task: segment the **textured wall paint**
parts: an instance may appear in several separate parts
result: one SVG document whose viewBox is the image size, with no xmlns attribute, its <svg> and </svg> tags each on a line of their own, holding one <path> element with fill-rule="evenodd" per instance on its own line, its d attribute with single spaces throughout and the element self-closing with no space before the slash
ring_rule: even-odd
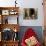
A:
<svg viewBox="0 0 46 46">
<path fill-rule="evenodd" d="M 15 5 L 15 0 L 0 0 L 0 6 L 3 7 L 14 7 Z M 17 6 L 22 7 L 24 3 L 24 0 L 17 0 L 17 4 L 18 2 Z"/>
</svg>

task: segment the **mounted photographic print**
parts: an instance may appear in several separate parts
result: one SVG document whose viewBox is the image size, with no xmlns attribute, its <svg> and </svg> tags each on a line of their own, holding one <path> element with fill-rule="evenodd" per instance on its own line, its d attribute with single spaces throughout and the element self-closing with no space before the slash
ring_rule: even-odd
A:
<svg viewBox="0 0 46 46">
<path fill-rule="evenodd" d="M 33 8 L 24 8 L 24 19 L 37 19 L 38 17 L 37 18 L 38 13 L 37 15 L 38 12 L 38 9 L 36 8 L 37 9 Z"/>
<path fill-rule="evenodd" d="M 2 15 L 9 15 L 9 10 L 2 10 Z"/>
</svg>

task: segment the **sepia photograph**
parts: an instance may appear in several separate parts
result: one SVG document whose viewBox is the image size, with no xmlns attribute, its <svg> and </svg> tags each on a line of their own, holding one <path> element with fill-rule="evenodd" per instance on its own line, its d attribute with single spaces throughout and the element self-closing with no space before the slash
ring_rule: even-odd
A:
<svg viewBox="0 0 46 46">
<path fill-rule="evenodd" d="M 38 9 L 36 8 L 37 9 L 33 8 L 24 8 L 24 19 L 37 19 L 38 18 L 38 14 L 36 13 L 38 13 Z"/>
</svg>

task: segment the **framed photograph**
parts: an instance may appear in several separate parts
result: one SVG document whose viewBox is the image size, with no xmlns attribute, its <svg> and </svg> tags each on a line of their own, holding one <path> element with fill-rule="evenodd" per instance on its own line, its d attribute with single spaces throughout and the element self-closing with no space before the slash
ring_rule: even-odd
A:
<svg viewBox="0 0 46 46">
<path fill-rule="evenodd" d="M 9 15 L 9 10 L 2 10 L 2 15 Z"/>
<path fill-rule="evenodd" d="M 24 8 L 24 19 L 37 19 L 38 18 L 38 14 L 36 13 L 38 13 L 38 9 L 36 8 L 37 9 L 33 8 Z"/>
<path fill-rule="evenodd" d="M 16 10 L 10 10 L 9 13 L 11 15 L 16 15 L 17 14 Z"/>
</svg>

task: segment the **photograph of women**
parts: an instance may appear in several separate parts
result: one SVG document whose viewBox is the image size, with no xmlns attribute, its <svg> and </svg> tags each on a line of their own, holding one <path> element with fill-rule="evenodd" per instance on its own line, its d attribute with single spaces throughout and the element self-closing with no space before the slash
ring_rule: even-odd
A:
<svg viewBox="0 0 46 46">
<path fill-rule="evenodd" d="M 24 8 L 24 19 L 38 19 L 38 9 L 36 8 L 37 9 L 33 8 Z"/>
</svg>

